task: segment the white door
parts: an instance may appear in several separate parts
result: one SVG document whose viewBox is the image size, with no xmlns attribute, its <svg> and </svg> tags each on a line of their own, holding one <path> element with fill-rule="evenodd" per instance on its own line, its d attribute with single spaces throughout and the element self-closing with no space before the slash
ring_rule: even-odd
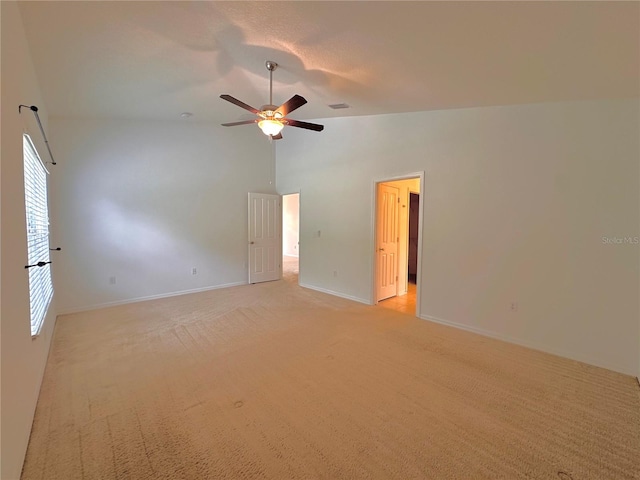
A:
<svg viewBox="0 0 640 480">
<path fill-rule="evenodd" d="M 377 270 L 377 301 L 392 297 L 397 295 L 398 269 L 398 214 L 399 188 L 379 183 L 377 195 L 377 214 L 376 221 L 377 225 L 376 246 Z"/>
<path fill-rule="evenodd" d="M 274 195 L 254 193 L 248 193 L 249 203 L 249 239 L 249 283 L 256 283 L 281 279 L 282 244 L 281 229 L 282 214 L 281 199 L 280 195 Z"/>
</svg>

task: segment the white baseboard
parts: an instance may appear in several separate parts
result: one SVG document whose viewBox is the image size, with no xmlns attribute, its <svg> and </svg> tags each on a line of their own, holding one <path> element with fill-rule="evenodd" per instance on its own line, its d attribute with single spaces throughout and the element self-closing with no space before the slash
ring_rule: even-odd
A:
<svg viewBox="0 0 640 480">
<path fill-rule="evenodd" d="M 306 288 L 324 293 L 346 299 L 354 301 L 368 305 L 372 305 L 369 300 L 349 295 L 323 288 L 307 284 L 299 283 L 300 286 Z"/>
<path fill-rule="evenodd" d="M 636 375 L 636 371 L 630 371 L 621 366 L 582 354 L 578 353 L 554 348 L 534 342 L 525 341 L 480 328 L 454 322 L 428 315 L 420 315 L 418 318 L 478 334 L 487 337 L 526 347 L 535 350 L 588 364 L 632 376 Z"/>
<path fill-rule="evenodd" d="M 93 305 L 78 307 L 60 310 L 57 314 L 62 315 L 87 311 L 110 307 L 158 299 L 166 298 L 183 295 L 203 292 L 213 290 L 238 286 L 247 284 L 246 280 L 241 282 L 235 282 L 231 283 L 180 291 L 162 294 L 140 297 L 118 301 L 109 302 Z"/>
</svg>

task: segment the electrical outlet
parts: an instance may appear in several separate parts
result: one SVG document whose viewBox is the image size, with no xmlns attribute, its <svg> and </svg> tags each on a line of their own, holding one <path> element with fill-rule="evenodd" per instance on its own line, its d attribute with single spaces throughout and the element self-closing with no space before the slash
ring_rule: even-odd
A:
<svg viewBox="0 0 640 480">
<path fill-rule="evenodd" d="M 111 285 L 115 285 L 116 283 L 116 277 L 114 276 L 110 276 L 109 279 L 109 284 Z"/>
<path fill-rule="evenodd" d="M 510 306 L 510 310 L 515 312 L 518 311 L 518 303 L 516 302 L 512 302 Z"/>
<path fill-rule="evenodd" d="M 336 270 L 333 271 L 333 276 L 336 277 L 338 276 L 338 271 Z"/>
<path fill-rule="evenodd" d="M 196 267 L 192 267 L 191 272 L 192 275 L 197 275 L 197 269 Z"/>
</svg>

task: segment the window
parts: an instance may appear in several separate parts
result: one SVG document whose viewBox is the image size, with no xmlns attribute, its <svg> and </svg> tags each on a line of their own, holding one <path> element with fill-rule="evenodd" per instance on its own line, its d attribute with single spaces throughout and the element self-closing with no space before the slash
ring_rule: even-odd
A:
<svg viewBox="0 0 640 480">
<path fill-rule="evenodd" d="M 28 265 L 36 265 L 41 262 L 49 262 L 49 225 L 46 176 L 47 172 L 29 136 L 25 134 L 23 138 L 24 171 L 25 187 L 25 202 L 27 234 Z M 29 268 L 29 281 L 31 332 L 32 336 L 38 335 L 53 295 L 50 264 L 47 263 L 43 266 L 33 266 Z"/>
</svg>

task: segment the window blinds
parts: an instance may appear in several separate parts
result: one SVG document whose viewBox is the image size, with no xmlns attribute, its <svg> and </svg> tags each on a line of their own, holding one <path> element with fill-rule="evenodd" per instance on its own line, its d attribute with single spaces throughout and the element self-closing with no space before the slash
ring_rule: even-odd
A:
<svg viewBox="0 0 640 480">
<path fill-rule="evenodd" d="M 40 262 L 49 262 L 49 223 L 47 195 L 46 170 L 29 136 L 25 134 L 23 140 L 25 196 L 28 260 L 28 265 L 34 265 Z M 43 266 L 34 266 L 28 269 L 29 273 L 31 332 L 32 336 L 38 335 L 53 295 L 50 265 L 48 263 Z"/>
</svg>

